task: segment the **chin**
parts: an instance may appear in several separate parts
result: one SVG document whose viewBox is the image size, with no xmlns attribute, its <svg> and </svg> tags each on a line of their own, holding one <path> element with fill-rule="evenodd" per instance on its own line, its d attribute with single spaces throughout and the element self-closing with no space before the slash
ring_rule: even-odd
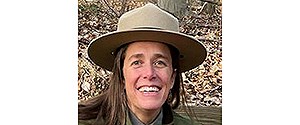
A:
<svg viewBox="0 0 300 125">
<path fill-rule="evenodd" d="M 146 110 L 153 110 L 160 109 L 164 103 L 166 101 L 161 100 L 163 101 L 153 100 L 145 100 L 140 102 L 140 107 Z"/>
</svg>

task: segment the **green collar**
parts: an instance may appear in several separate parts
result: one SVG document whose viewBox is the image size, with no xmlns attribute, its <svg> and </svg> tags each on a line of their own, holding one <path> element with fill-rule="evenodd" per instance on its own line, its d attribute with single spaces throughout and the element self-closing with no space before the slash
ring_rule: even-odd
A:
<svg viewBox="0 0 300 125">
<path fill-rule="evenodd" d="M 162 125 L 160 124 L 167 125 L 172 125 L 173 123 L 173 113 L 171 108 L 166 102 L 164 105 L 163 103 L 162 109 L 159 115 L 155 120 L 155 121 L 148 125 Z M 126 114 L 127 115 L 126 118 L 126 125 L 133 125 L 137 124 L 139 125 L 143 124 L 129 109 Z"/>
<path fill-rule="evenodd" d="M 162 119 L 163 117 L 162 108 L 156 118 L 149 124 L 145 124 L 141 122 L 139 118 L 128 108 L 129 110 L 128 109 L 126 114 L 127 114 L 126 120 L 127 120 L 126 122 L 128 123 L 125 125 L 132 125 L 129 123 L 132 123 L 134 125 L 161 125 L 162 123 Z"/>
</svg>

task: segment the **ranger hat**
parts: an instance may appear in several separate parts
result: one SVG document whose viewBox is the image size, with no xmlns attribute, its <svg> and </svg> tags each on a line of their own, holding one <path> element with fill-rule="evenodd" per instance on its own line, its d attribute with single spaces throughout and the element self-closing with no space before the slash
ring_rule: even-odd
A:
<svg viewBox="0 0 300 125">
<path fill-rule="evenodd" d="M 127 12 L 123 14 L 120 18 L 118 22 L 118 26 L 117 31 L 111 32 L 101 36 L 93 40 L 90 44 L 88 48 L 88 55 L 91 60 L 96 64 L 110 71 L 112 70 L 114 62 L 114 52 L 121 46 L 127 43 L 138 41 L 152 41 L 165 43 L 173 46 L 179 50 L 180 54 L 180 67 L 181 72 L 189 70 L 201 64 L 205 59 L 207 55 L 207 52 L 204 46 L 196 39 L 192 37 L 185 34 L 179 32 L 179 22 L 174 16 L 167 12 L 154 5 L 154 4 L 149 3 L 144 6 Z"/>
</svg>

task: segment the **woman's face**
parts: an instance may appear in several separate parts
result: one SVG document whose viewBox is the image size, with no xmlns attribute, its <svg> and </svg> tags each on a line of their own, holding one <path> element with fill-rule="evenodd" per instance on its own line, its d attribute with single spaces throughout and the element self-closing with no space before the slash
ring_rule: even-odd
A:
<svg viewBox="0 0 300 125">
<path fill-rule="evenodd" d="M 168 94 L 173 85 L 175 78 L 175 72 L 172 67 L 172 60 L 170 52 L 168 46 L 162 43 L 154 42 L 134 42 L 129 45 L 126 51 L 126 55 L 124 61 L 123 74 L 124 72 L 126 95 L 127 95 L 128 105 L 133 112 L 138 111 L 144 111 L 159 110 L 168 97 Z"/>
</svg>

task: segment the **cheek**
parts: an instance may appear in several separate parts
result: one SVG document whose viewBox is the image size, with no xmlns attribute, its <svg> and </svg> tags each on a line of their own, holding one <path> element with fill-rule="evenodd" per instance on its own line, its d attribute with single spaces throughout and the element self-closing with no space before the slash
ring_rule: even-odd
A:
<svg viewBox="0 0 300 125">
<path fill-rule="evenodd" d="M 163 83 L 165 83 L 169 88 L 172 84 L 172 80 L 173 82 L 171 74 L 169 72 L 165 72 L 160 74 L 159 73 L 158 78 L 159 76 Z"/>
<path fill-rule="evenodd" d="M 125 85 L 126 89 L 130 89 L 130 88 L 134 87 L 134 83 L 137 79 L 137 74 L 133 72 L 129 71 L 124 71 L 124 73 Z"/>
<path fill-rule="evenodd" d="M 130 100 L 131 98 L 132 100 L 132 96 L 134 95 L 132 95 L 135 88 L 134 86 L 133 79 L 133 77 L 132 79 L 130 74 L 126 74 L 126 76 L 124 73 L 125 82 L 125 86 L 126 94 Z"/>
</svg>

